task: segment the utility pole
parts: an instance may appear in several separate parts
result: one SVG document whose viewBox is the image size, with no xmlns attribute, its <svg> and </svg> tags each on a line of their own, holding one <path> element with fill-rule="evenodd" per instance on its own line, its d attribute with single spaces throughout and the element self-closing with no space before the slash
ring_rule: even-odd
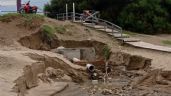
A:
<svg viewBox="0 0 171 96">
<path fill-rule="evenodd" d="M 73 3 L 73 22 L 75 22 L 75 3 Z"/>
<path fill-rule="evenodd" d="M 66 20 L 68 20 L 68 4 L 66 4 Z"/>
</svg>

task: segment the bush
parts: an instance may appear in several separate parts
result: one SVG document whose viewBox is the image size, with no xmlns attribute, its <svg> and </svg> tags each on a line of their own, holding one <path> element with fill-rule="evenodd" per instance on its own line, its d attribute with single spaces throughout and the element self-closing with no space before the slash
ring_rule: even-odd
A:
<svg viewBox="0 0 171 96">
<path fill-rule="evenodd" d="M 110 50 L 109 46 L 105 45 L 103 49 L 103 55 L 105 59 L 105 60 L 109 60 L 111 53 L 111 48 Z"/>
<path fill-rule="evenodd" d="M 42 33 L 44 38 L 48 39 L 50 41 L 54 38 L 55 34 L 55 30 L 53 26 L 47 25 L 43 25 L 41 29 L 42 29 Z"/>
</svg>

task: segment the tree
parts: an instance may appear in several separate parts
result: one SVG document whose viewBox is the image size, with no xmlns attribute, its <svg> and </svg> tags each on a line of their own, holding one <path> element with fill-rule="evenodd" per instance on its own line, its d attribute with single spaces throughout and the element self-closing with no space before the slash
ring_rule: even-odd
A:
<svg viewBox="0 0 171 96">
<path fill-rule="evenodd" d="M 76 12 L 82 12 L 87 9 L 90 10 L 95 10 L 100 11 L 100 14 L 101 18 L 112 22 L 123 27 L 123 29 L 124 29 L 136 32 L 149 34 L 164 33 L 171 33 L 171 0 L 51 0 L 51 3 L 46 5 L 44 9 L 49 12 L 52 13 L 48 15 L 48 16 L 56 18 L 56 14 L 65 12 L 65 4 L 68 3 L 68 8 L 71 13 L 72 11 L 72 3 L 75 2 L 76 8 Z"/>
<path fill-rule="evenodd" d="M 122 9 L 128 4 L 132 2 L 132 0 L 51 0 L 50 4 L 45 6 L 45 11 L 47 11 L 51 12 L 51 17 L 55 17 L 56 16 L 52 14 L 58 13 L 65 12 L 65 5 L 67 2 L 69 6 L 68 7 L 69 11 L 72 11 L 72 3 L 75 2 L 76 8 L 76 12 L 83 12 L 83 10 L 96 10 L 101 12 L 101 16 L 104 20 L 105 19 L 109 20 L 113 22 L 116 22 L 116 20 Z"/>
<path fill-rule="evenodd" d="M 167 10 L 163 7 L 162 8 L 161 2 L 163 0 L 137 0 L 137 1 L 133 3 L 128 5 L 122 12 L 120 15 L 119 19 L 118 17 L 118 22 L 119 22 L 121 26 L 128 30 L 134 31 L 142 33 L 151 34 L 162 33 L 166 33 L 170 32 L 170 26 L 171 26 L 169 21 L 169 14 Z"/>
</svg>

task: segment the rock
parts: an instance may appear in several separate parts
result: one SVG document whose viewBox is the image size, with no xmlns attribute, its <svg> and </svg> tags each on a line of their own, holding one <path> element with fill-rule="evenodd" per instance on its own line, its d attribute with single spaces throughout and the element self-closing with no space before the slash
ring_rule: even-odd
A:
<svg viewBox="0 0 171 96">
<path fill-rule="evenodd" d="M 92 84 L 95 85 L 99 84 L 98 83 L 98 80 L 92 80 Z"/>
<path fill-rule="evenodd" d="M 128 53 L 118 52 L 114 52 L 116 53 L 112 53 L 109 60 L 111 65 L 116 66 L 125 66 L 127 70 L 135 70 L 144 69 L 148 69 L 151 65 L 151 61 L 152 61 L 151 59 L 140 56 L 127 54 Z"/>
<path fill-rule="evenodd" d="M 112 90 L 108 89 L 104 89 L 102 92 L 103 95 L 111 95 L 112 94 Z"/>
<path fill-rule="evenodd" d="M 114 52 L 116 53 L 112 53 L 109 60 L 111 64 L 111 65 L 118 66 L 128 65 L 129 63 L 129 62 L 131 55 L 126 53 L 120 52 Z"/>
<path fill-rule="evenodd" d="M 48 67 L 45 72 L 46 76 L 52 78 L 62 78 L 64 75 L 64 71 L 60 69 L 55 69 L 51 67 Z"/>
<path fill-rule="evenodd" d="M 72 81 L 72 78 L 69 76 L 65 74 L 61 79 L 64 80 L 68 81 Z"/>
<path fill-rule="evenodd" d="M 127 70 L 136 70 L 143 69 L 147 68 L 151 66 L 151 59 L 140 56 L 138 56 L 134 55 L 130 57 L 130 61 L 128 65 L 127 66 Z"/>
<path fill-rule="evenodd" d="M 56 83 L 51 84 L 45 83 L 44 83 L 40 85 L 37 87 L 33 88 L 29 90 L 28 89 L 28 94 L 24 95 L 27 96 L 53 96 L 58 93 L 62 91 L 69 86 L 67 85 L 69 84 L 62 82 L 58 82 Z"/>
</svg>

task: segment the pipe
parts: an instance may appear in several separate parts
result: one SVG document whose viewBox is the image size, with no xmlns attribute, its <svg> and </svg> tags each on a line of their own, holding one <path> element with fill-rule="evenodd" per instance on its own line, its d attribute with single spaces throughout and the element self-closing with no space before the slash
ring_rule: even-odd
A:
<svg viewBox="0 0 171 96">
<path fill-rule="evenodd" d="M 93 72 L 95 68 L 96 67 L 92 64 L 87 64 L 86 67 L 89 72 Z"/>
</svg>

